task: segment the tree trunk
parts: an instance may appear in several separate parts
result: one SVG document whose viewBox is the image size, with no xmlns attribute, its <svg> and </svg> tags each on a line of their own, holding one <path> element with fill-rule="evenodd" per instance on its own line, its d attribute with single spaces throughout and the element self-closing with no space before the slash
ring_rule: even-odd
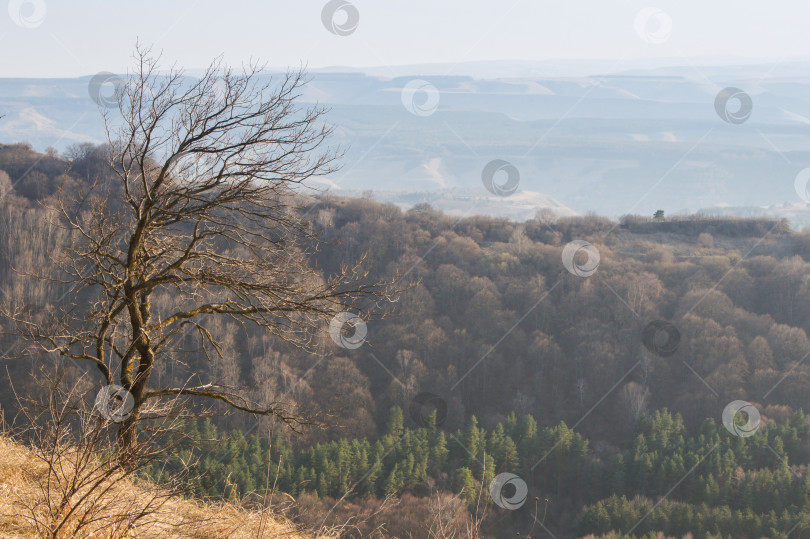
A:
<svg viewBox="0 0 810 539">
<path fill-rule="evenodd" d="M 131 414 L 123 421 L 119 424 L 117 436 L 118 447 L 119 447 L 118 461 L 121 467 L 126 471 L 131 472 L 135 470 L 137 466 L 138 441 L 137 430 L 139 420 L 138 405 L 136 406 Z"/>
</svg>

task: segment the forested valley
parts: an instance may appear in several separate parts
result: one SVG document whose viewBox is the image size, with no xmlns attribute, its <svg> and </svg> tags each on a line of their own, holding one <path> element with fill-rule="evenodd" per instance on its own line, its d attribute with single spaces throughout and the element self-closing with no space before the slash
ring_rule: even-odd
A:
<svg viewBox="0 0 810 539">
<path fill-rule="evenodd" d="M 181 452 L 141 471 L 155 481 L 193 456 L 201 461 L 191 485 L 195 495 L 257 504 L 270 482 L 281 499 L 294 499 L 296 517 L 307 524 L 352 519 L 356 536 L 425 536 L 437 521 L 461 534 L 472 525 L 493 536 L 616 537 L 810 537 L 810 436 L 805 412 L 810 406 L 810 286 L 810 235 L 772 219 L 720 219 L 697 215 L 625 216 L 618 220 L 595 216 L 559 218 L 546 211 L 523 223 L 489 217 L 445 215 L 424 204 L 405 210 L 366 197 L 354 199 L 301 191 L 298 209 L 323 240 L 312 248 L 312 264 L 327 276 L 362 258 L 373 279 L 396 279 L 403 291 L 386 316 L 366 320 L 367 337 L 360 347 L 339 346 L 326 326 L 317 338 L 317 353 L 304 352 L 248 325 L 211 320 L 223 349 L 210 355 L 192 345 L 168 352 L 171 360 L 156 365 L 155 377 L 169 385 L 216 380 L 245 390 L 257 402 L 281 402 L 323 419 L 325 427 L 297 429 L 214 406 L 203 418 L 189 418 Z M 46 208 L 53 196 L 106 177 L 105 146 L 76 145 L 63 156 L 19 144 L 0 146 L 0 295 L 39 306 L 45 312 L 71 290 L 30 277 L 33 268 L 48 273 L 55 248 L 68 238 Z M 46 355 L 24 360 L 14 356 L 17 339 L 8 323 L 3 328 L 0 404 L 6 422 L 13 422 L 20 398 L 36 397 L 54 371 L 93 392 L 99 384 L 71 361 Z M 526 483 L 525 502 L 516 507 L 490 500 L 491 481 L 506 472 Z M 747 404 L 746 421 L 728 421 L 723 412 L 739 400 Z M 157 302 L 173 302 L 167 292 Z"/>
</svg>

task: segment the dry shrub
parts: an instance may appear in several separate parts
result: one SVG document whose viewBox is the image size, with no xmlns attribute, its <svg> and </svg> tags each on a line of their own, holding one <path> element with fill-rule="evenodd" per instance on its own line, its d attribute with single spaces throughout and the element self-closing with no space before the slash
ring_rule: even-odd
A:
<svg viewBox="0 0 810 539">
<path fill-rule="evenodd" d="M 313 528 L 318 528 L 341 537 L 362 538 L 383 538 L 387 537 L 445 539 L 473 537 L 470 533 L 473 526 L 472 518 L 463 501 L 457 496 L 444 492 L 438 492 L 428 497 L 418 497 L 405 493 L 398 499 L 390 498 L 383 500 L 371 496 L 358 500 L 344 500 L 337 502 L 331 498 L 319 498 L 310 494 L 299 496 L 297 508 L 297 519 Z"/>
<path fill-rule="evenodd" d="M 136 451 L 120 452 L 114 436 L 115 425 L 94 412 L 75 384 L 70 392 L 61 391 L 58 381 L 53 384 L 45 407 L 25 403 L 26 428 L 8 436 L 0 436 L 0 537 L 77 538 L 214 538 L 313 537 L 293 524 L 275 509 L 249 510 L 235 505 L 197 502 L 183 498 L 185 479 L 194 467 L 194 462 L 187 463 L 186 469 L 165 479 L 159 487 L 139 478 L 136 474 L 142 466 L 164 457 L 174 446 L 160 441 L 177 437 L 177 414 L 169 413 L 145 426 Z"/>
</svg>

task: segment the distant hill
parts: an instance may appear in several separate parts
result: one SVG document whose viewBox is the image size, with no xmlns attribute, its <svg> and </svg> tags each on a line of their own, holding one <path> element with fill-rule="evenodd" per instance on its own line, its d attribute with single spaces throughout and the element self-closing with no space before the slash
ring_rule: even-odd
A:
<svg viewBox="0 0 810 539">
<path fill-rule="evenodd" d="M 651 214 L 661 208 L 671 214 L 707 208 L 769 207 L 772 215 L 789 218 L 795 226 L 808 220 L 802 207 L 783 211 L 783 206 L 802 202 L 792 186 L 797 173 L 810 164 L 805 131 L 810 120 L 810 77 L 804 76 L 806 64 L 792 63 L 771 69 L 765 65 L 640 67 L 624 72 L 601 74 L 605 62 L 524 64 L 507 62 L 465 66 L 459 71 L 478 75 L 443 75 L 449 66 L 433 65 L 358 71 L 334 69 L 314 71 L 302 100 L 329 106 L 328 121 L 336 126 L 334 143 L 348 150 L 341 170 L 327 178 L 334 192 L 388 191 L 407 196 L 428 191 L 435 207 L 451 212 L 462 211 L 457 198 L 490 196 L 480 180 L 483 168 L 495 158 L 514 164 L 521 178 L 515 196 L 524 193 L 523 200 L 496 197 L 476 211 L 518 219 L 543 208 L 560 206 L 561 214 L 594 212 L 615 217 L 628 213 Z M 87 89 L 91 76 L 69 79 L 0 79 L 0 141 L 26 141 L 42 152 L 48 145 L 62 151 L 74 143 L 105 141 L 101 116 Z M 750 118 L 742 124 L 725 123 L 715 111 L 715 97 L 722 88 L 737 87 L 750 95 L 753 105 Z M 414 92 L 402 91 L 417 79 Z M 538 193 L 529 209 L 524 203 Z M 724 214 L 745 215 L 726 209 Z"/>
</svg>

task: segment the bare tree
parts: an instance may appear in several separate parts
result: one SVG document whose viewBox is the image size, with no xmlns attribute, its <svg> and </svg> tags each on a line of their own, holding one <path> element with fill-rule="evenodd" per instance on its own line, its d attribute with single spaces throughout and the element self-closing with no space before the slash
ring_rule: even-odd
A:
<svg viewBox="0 0 810 539">
<path fill-rule="evenodd" d="M 629 381 L 623 388 L 621 394 L 622 401 L 624 402 L 630 423 L 633 424 L 646 412 L 650 394 L 649 389 L 635 382 Z"/>
<path fill-rule="evenodd" d="M 457 537 L 461 537 L 465 530 L 472 529 L 470 513 L 466 509 L 463 501 L 457 496 L 444 492 L 435 492 L 431 494 L 429 505 L 430 519 L 425 525 L 428 527 L 427 536 L 432 539 L 453 539 Z"/>
<path fill-rule="evenodd" d="M 251 403 L 244 392 L 219 382 L 194 378 L 178 386 L 156 387 L 151 375 L 157 362 L 167 359 L 167 351 L 179 348 L 184 334 L 192 331 L 205 355 L 222 355 L 221 337 L 209 328 L 221 317 L 263 329 L 300 348 L 313 350 L 328 321 L 338 312 L 361 309 L 366 313 L 378 312 L 392 297 L 388 284 L 371 282 L 360 261 L 325 276 L 310 261 L 318 246 L 317 228 L 311 225 L 297 189 L 306 179 L 335 171 L 340 154 L 324 145 L 333 129 L 325 124 L 323 107 L 300 108 L 297 100 L 306 81 L 301 70 L 267 80 L 258 64 L 236 71 L 215 60 L 198 80 L 184 76 L 181 69 L 159 72 L 159 58 L 146 49 L 135 47 L 135 69 L 117 88 L 118 109 L 104 113 L 110 148 L 111 179 L 101 179 L 74 198 L 62 192 L 53 213 L 73 237 L 57 258 L 66 281 L 77 288 L 70 300 L 47 317 L 18 305 L 8 312 L 20 331 L 41 350 L 97 367 L 107 384 L 120 386 L 132 395 L 132 409 L 119 424 L 118 437 L 120 450 L 129 452 L 138 443 L 137 424 L 168 397 L 198 397 L 216 400 L 237 410 L 277 418 L 293 428 L 312 422 L 313 418 L 280 402 Z"/>
</svg>

